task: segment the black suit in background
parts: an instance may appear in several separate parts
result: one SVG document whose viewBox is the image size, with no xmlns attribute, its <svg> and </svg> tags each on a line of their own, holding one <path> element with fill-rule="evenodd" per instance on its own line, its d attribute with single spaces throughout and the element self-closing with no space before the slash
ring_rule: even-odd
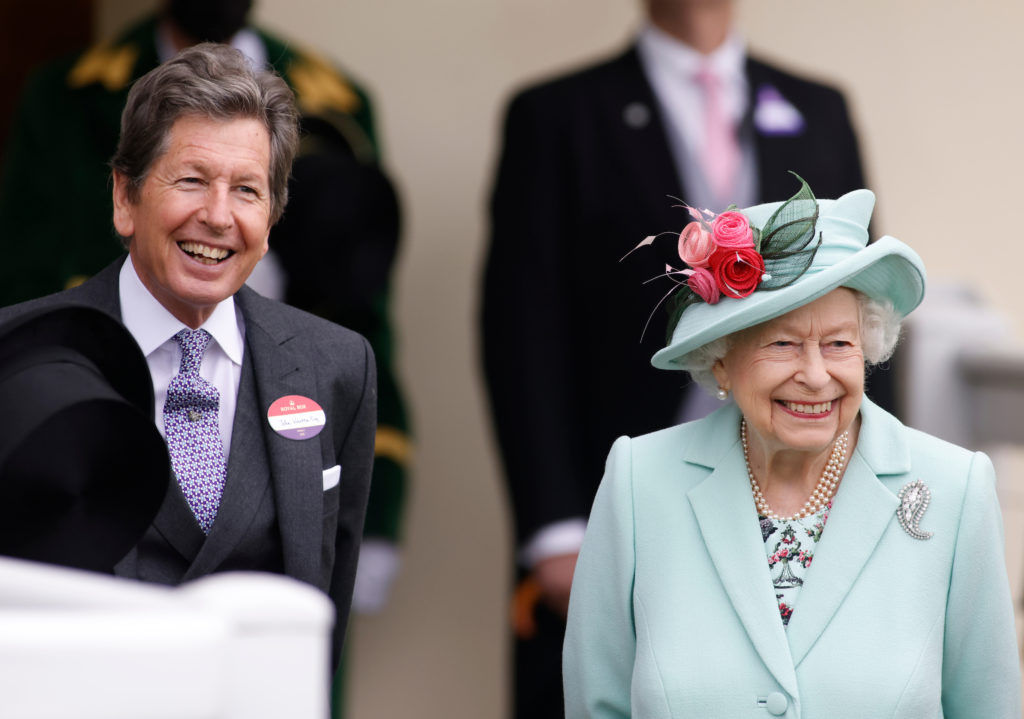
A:
<svg viewBox="0 0 1024 719">
<path fill-rule="evenodd" d="M 491 244 L 484 277 L 482 322 L 484 367 L 513 510 L 517 548 L 550 523 L 588 515 L 611 443 L 620 435 L 638 435 L 674 424 L 689 383 L 687 375 L 656 370 L 649 365 L 651 356 L 664 345 L 666 312 L 654 306 L 672 286 L 667 281 L 643 282 L 664 273 L 665 258 L 647 250 L 621 259 L 645 237 L 662 231 L 680 231 L 690 218 L 668 196 L 687 197 L 668 144 L 660 110 L 634 47 L 612 60 L 521 92 L 510 103 L 491 209 Z M 857 143 L 843 97 L 836 90 L 794 76 L 752 58 L 746 64 L 753 113 L 759 88 L 772 85 L 807 121 L 802 133 L 790 136 L 761 136 L 749 116 L 743 130 L 754 133 L 760 201 L 786 200 L 799 188 L 789 169 L 803 177 L 819 197 L 828 198 L 865 186 Z M 561 716 L 561 620 L 553 616 L 539 616 L 540 631 L 534 639 L 516 642 L 516 717 Z"/>
</svg>

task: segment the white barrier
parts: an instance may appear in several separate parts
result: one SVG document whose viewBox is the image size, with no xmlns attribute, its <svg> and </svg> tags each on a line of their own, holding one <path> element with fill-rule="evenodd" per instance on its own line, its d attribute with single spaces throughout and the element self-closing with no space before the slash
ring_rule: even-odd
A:
<svg viewBox="0 0 1024 719">
<path fill-rule="evenodd" d="M 271 574 L 241 573 L 214 575 L 173 589 L 90 573 L 0 557 L 0 718 L 15 719 L 323 719 L 329 715 L 329 639 L 334 607 L 322 592 L 290 578 Z"/>
</svg>

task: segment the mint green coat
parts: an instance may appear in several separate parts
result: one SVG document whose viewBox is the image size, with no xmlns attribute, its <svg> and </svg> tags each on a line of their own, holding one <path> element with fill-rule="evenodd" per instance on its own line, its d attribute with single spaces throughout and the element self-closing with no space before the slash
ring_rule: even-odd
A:
<svg viewBox="0 0 1024 719">
<path fill-rule="evenodd" d="M 564 654 L 566 718 L 713 719 L 786 717 L 793 719 L 1020 719 L 1021 686 L 1012 607 L 1004 563 L 1002 529 L 991 460 L 911 429 L 865 399 L 859 438 L 787 629 L 781 623 L 738 435 L 740 416 L 736 406 L 726 406 L 705 419 L 614 444 L 595 503 L 574 579 Z M 912 539 L 895 518 L 900 487 L 920 478 L 933 495 L 919 528 L 935 533 L 929 540 Z"/>
</svg>

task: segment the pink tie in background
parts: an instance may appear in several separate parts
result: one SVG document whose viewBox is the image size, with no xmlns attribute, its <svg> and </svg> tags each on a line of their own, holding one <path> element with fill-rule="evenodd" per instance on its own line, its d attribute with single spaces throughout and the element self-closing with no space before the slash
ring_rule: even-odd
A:
<svg viewBox="0 0 1024 719">
<path fill-rule="evenodd" d="M 700 155 L 704 170 L 712 189 L 718 198 L 726 201 L 735 191 L 735 183 L 740 161 L 740 152 L 734 126 L 725 112 L 721 78 L 704 65 L 694 78 L 704 93 L 704 111 L 705 140 Z"/>
</svg>

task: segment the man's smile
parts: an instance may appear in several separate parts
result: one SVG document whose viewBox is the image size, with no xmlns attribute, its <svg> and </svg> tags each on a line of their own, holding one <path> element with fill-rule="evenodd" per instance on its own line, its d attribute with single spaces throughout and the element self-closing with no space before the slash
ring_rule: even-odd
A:
<svg viewBox="0 0 1024 719">
<path fill-rule="evenodd" d="M 212 247 L 198 242 L 190 241 L 183 241 L 177 243 L 180 249 L 194 259 L 204 264 L 213 265 L 217 264 L 232 255 L 235 252 L 222 248 Z"/>
</svg>

